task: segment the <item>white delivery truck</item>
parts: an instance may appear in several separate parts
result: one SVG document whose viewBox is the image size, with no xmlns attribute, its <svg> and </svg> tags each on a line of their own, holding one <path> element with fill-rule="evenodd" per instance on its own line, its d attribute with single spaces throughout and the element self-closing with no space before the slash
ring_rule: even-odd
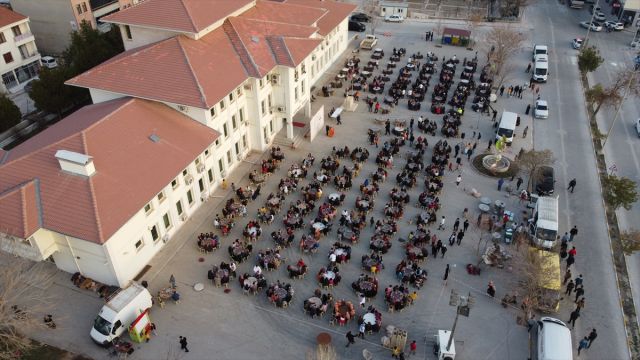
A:
<svg viewBox="0 0 640 360">
<path fill-rule="evenodd" d="M 571 332 L 565 323 L 555 318 L 547 317 L 542 317 L 536 324 L 530 333 L 530 358 L 538 360 L 573 360 L 573 353 Z"/>
<path fill-rule="evenodd" d="M 529 230 L 535 244 L 545 249 L 551 249 L 556 243 L 558 231 L 558 197 L 537 197 L 534 207 L 533 217 L 529 221 Z"/>
<path fill-rule="evenodd" d="M 507 145 L 510 145 L 513 141 L 518 116 L 516 113 L 505 111 L 503 111 L 498 128 L 496 135 L 496 140 L 500 140 L 503 136 Z"/>
<path fill-rule="evenodd" d="M 536 82 L 547 82 L 549 73 L 548 66 L 548 55 L 536 55 L 535 58 L 533 72 L 532 76 L 532 80 Z"/>
<path fill-rule="evenodd" d="M 141 285 L 134 282 L 126 288 L 122 289 L 111 296 L 102 308 L 94 321 L 90 334 L 91 338 L 97 343 L 104 346 L 110 344 L 115 338 L 119 336 L 128 329 L 130 324 L 143 312 L 152 306 L 152 297 L 148 290 Z"/>
</svg>

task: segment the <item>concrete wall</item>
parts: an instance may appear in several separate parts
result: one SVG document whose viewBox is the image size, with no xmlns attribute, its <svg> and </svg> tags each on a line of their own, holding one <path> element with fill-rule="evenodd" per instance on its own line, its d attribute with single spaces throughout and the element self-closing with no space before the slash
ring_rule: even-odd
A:
<svg viewBox="0 0 640 360">
<path fill-rule="evenodd" d="M 131 39 L 129 39 L 125 30 L 125 25 L 119 25 L 122 38 L 125 49 L 126 50 L 134 49 L 145 45 L 159 41 L 178 35 L 178 33 L 169 31 L 129 26 L 131 33 Z"/>
<path fill-rule="evenodd" d="M 59 54 L 66 49 L 69 43 L 69 33 L 76 29 L 77 23 L 69 0 L 11 0 L 11 4 L 14 10 L 30 18 L 30 23 L 31 29 L 39 45 L 40 51 L 45 54 Z"/>
</svg>

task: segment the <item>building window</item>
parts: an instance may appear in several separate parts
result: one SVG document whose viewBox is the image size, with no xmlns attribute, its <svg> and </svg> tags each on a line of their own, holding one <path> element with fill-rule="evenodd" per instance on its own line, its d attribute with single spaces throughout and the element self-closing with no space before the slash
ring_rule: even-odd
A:
<svg viewBox="0 0 640 360">
<path fill-rule="evenodd" d="M 244 109 L 242 108 L 239 109 L 239 114 L 240 122 L 243 123 L 244 123 L 245 119 L 244 114 Z"/>
<path fill-rule="evenodd" d="M 210 110 L 210 114 L 212 118 L 216 116 L 216 110 L 214 105 Z"/>
<path fill-rule="evenodd" d="M 243 92 L 242 87 L 238 87 L 236 90 L 237 97 L 241 97 L 243 94 Z"/>
<path fill-rule="evenodd" d="M 208 149 L 207 148 L 204 152 L 204 154 L 205 158 L 210 156 L 210 150 Z"/>
<path fill-rule="evenodd" d="M 261 114 L 264 116 L 266 113 L 266 105 L 264 100 L 262 100 L 261 103 Z"/>
<path fill-rule="evenodd" d="M 209 169 L 207 173 L 208 175 L 208 179 L 210 183 L 213 183 L 214 181 L 214 175 L 212 169 Z"/>
<path fill-rule="evenodd" d="M 183 176 L 186 176 L 188 174 L 188 170 L 186 169 L 184 169 L 182 173 Z"/>
<path fill-rule="evenodd" d="M 0 44 L 7 42 L 6 41 L 6 37 L 5 39 L 4 33 L 0 32 Z"/>
<path fill-rule="evenodd" d="M 298 89 L 297 85 L 294 89 L 294 100 L 297 101 L 298 99 Z"/>
<path fill-rule="evenodd" d="M 195 165 L 198 166 L 201 162 L 200 158 L 198 157 L 197 157 L 194 162 L 195 162 Z"/>
<path fill-rule="evenodd" d="M 247 140 L 246 135 L 242 135 L 242 139 L 243 149 L 246 149 L 248 147 L 247 144 Z"/>
<path fill-rule="evenodd" d="M 124 25 L 125 35 L 127 40 L 132 40 L 132 35 L 131 30 L 129 25 Z"/>
<path fill-rule="evenodd" d="M 205 189 L 204 184 L 204 180 L 205 179 L 201 178 L 198 180 L 199 190 L 202 194 L 203 193 Z"/>
<path fill-rule="evenodd" d="M 84 12 L 87 12 L 88 11 L 87 8 L 86 2 L 83 2 L 82 4 L 82 8 Z"/>
<path fill-rule="evenodd" d="M 267 143 L 268 143 L 268 130 L 266 126 L 264 126 L 263 129 L 263 134 L 264 142 Z"/>
<path fill-rule="evenodd" d="M 231 92 L 228 97 L 229 97 L 229 101 L 232 102 L 233 102 L 235 98 L 234 99 L 234 94 L 235 93 Z"/>
<path fill-rule="evenodd" d="M 235 144 L 235 148 L 236 154 L 240 154 L 241 153 L 239 145 L 239 142 L 236 142 Z"/>
<path fill-rule="evenodd" d="M 163 216 L 163 223 L 166 230 L 169 230 L 172 226 L 171 221 L 169 215 L 169 213 L 165 213 Z"/>
<path fill-rule="evenodd" d="M 152 203 L 147 203 L 144 208 L 145 214 L 150 214 L 153 210 L 153 208 Z"/>
<path fill-rule="evenodd" d="M 305 92 L 305 80 L 302 80 L 301 82 L 301 86 L 300 88 L 301 94 L 304 94 Z"/>
<path fill-rule="evenodd" d="M 222 101 L 219 102 L 221 103 L 219 103 L 221 111 L 223 111 L 225 107 L 225 103 L 223 99 Z"/>
<path fill-rule="evenodd" d="M 259 79 L 259 86 L 261 89 L 264 85 L 264 83 L 263 79 Z"/>
<path fill-rule="evenodd" d="M 194 201 L 192 191 L 190 190 L 188 191 L 187 192 L 187 196 L 188 204 L 191 205 L 192 205 Z"/>
<path fill-rule="evenodd" d="M 272 109 L 273 105 L 272 104 L 272 99 L 271 94 L 268 94 L 267 100 L 268 108 L 271 109 Z"/>
<path fill-rule="evenodd" d="M 153 225 L 150 231 L 153 241 L 157 241 L 159 238 L 159 233 L 157 227 L 157 225 Z"/>
<path fill-rule="evenodd" d="M 144 245 L 144 243 L 143 239 L 138 240 L 135 244 L 135 247 L 138 252 Z"/>
<path fill-rule="evenodd" d="M 80 4 L 78 4 L 77 6 L 76 4 L 76 9 L 78 13 L 78 14 L 82 14 L 82 9 Z"/>
<path fill-rule="evenodd" d="M 226 154 L 227 158 L 227 163 L 232 164 L 233 164 L 233 163 L 232 159 L 233 161 L 231 150 L 228 150 Z"/>
<path fill-rule="evenodd" d="M 13 71 L 9 71 L 9 72 L 2 74 L 2 81 L 6 88 L 8 89 L 18 85 L 19 84 L 17 80 Z"/>
<path fill-rule="evenodd" d="M 270 133 L 273 133 L 274 132 L 273 125 L 273 120 L 274 119 L 270 120 L 269 125 L 269 129 Z"/>
<path fill-rule="evenodd" d="M 162 190 L 159 194 L 158 192 L 157 198 L 160 203 L 162 203 L 165 199 L 165 195 L 163 191 Z"/>
<path fill-rule="evenodd" d="M 13 58 L 11 52 L 7 52 L 9 53 L 5 53 L 3 56 L 5 63 L 8 64 L 12 62 L 13 62 Z"/>
<path fill-rule="evenodd" d="M 218 161 L 219 168 L 219 172 L 222 173 L 224 172 L 224 162 L 222 158 L 221 157 Z"/>
<path fill-rule="evenodd" d="M 175 179 L 171 182 L 171 185 L 174 190 L 175 189 L 179 186 L 179 183 L 177 178 Z"/>
<path fill-rule="evenodd" d="M 216 147 L 220 147 L 221 144 L 220 139 L 216 139 L 216 141 L 214 143 Z"/>
<path fill-rule="evenodd" d="M 237 128 L 237 126 L 236 115 L 232 115 L 231 122 L 232 120 L 232 127 L 235 131 Z"/>
<path fill-rule="evenodd" d="M 182 203 L 181 201 L 177 201 L 176 203 L 176 207 L 177 213 L 178 215 L 182 215 L 183 211 Z"/>
<path fill-rule="evenodd" d="M 226 139 L 227 136 L 228 138 L 228 132 L 227 123 L 224 123 L 223 126 L 223 133 Z"/>
</svg>

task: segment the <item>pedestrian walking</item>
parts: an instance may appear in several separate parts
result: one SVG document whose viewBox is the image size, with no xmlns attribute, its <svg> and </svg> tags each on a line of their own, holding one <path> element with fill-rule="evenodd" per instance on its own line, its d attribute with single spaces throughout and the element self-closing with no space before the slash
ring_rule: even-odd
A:
<svg viewBox="0 0 640 360">
<path fill-rule="evenodd" d="M 410 121 L 410 126 L 409 126 L 412 132 L 414 125 L 414 118 L 411 118 Z"/>
<path fill-rule="evenodd" d="M 370 218 L 370 227 L 374 227 L 375 223 L 375 220 L 373 216 Z"/>
<path fill-rule="evenodd" d="M 501 189 L 504 183 L 504 179 L 502 178 L 500 178 L 498 182 L 498 186 L 497 190 L 500 191 L 501 191 Z"/>
<path fill-rule="evenodd" d="M 580 309 L 581 311 L 585 306 L 585 304 L 586 300 L 584 296 L 583 297 L 579 299 L 576 303 L 576 308 Z"/>
<path fill-rule="evenodd" d="M 451 246 L 454 245 L 454 244 L 456 240 L 456 235 L 455 231 L 450 235 L 449 239 L 449 243 Z"/>
<path fill-rule="evenodd" d="M 525 115 L 529 115 L 530 110 L 531 108 L 531 104 L 528 104 L 525 111 Z"/>
<path fill-rule="evenodd" d="M 569 186 L 568 186 L 567 190 L 571 190 L 571 193 L 575 192 L 574 191 L 574 189 L 577 183 L 576 179 L 575 178 L 573 179 L 569 182 Z"/>
<path fill-rule="evenodd" d="M 464 219 L 466 220 L 463 223 L 463 232 L 466 232 L 469 226 L 469 222 L 468 219 Z"/>
<path fill-rule="evenodd" d="M 583 276 L 584 275 L 580 274 L 579 275 L 574 281 L 576 285 L 576 286 L 581 285 L 583 285 Z"/>
<path fill-rule="evenodd" d="M 328 125 L 326 125 L 325 128 L 326 136 L 329 136 L 329 134 L 331 127 Z"/>
<path fill-rule="evenodd" d="M 445 270 L 445 272 L 443 278 L 443 285 L 446 286 L 448 281 L 448 278 L 450 270 L 450 266 L 451 265 L 447 264 Z"/>
<path fill-rule="evenodd" d="M 387 121 L 385 123 L 385 135 L 390 135 L 390 128 L 391 124 L 389 120 L 387 118 Z"/>
<path fill-rule="evenodd" d="M 378 113 L 380 108 L 380 104 L 379 102 L 375 102 L 374 111 L 374 113 Z"/>
<path fill-rule="evenodd" d="M 222 188 L 223 190 L 227 190 L 228 186 L 228 184 L 226 179 L 227 178 L 223 179 L 222 184 Z"/>
<path fill-rule="evenodd" d="M 470 159 L 474 151 L 473 148 L 471 148 L 467 150 L 467 157 L 470 162 Z"/>
<path fill-rule="evenodd" d="M 457 245 L 460 246 L 461 244 L 461 242 L 465 234 L 465 231 L 461 230 L 457 232 Z"/>
<path fill-rule="evenodd" d="M 339 125 L 342 124 L 341 120 L 341 116 L 339 115 L 337 115 L 336 120 L 337 120 L 337 124 Z"/>
<path fill-rule="evenodd" d="M 439 230 L 443 230 L 445 227 L 446 219 L 444 215 L 443 215 L 440 222 L 438 229 Z"/>
<path fill-rule="evenodd" d="M 365 331 L 365 324 L 363 321 L 359 326 L 359 332 L 358 336 L 362 339 L 364 339 Z"/>
<path fill-rule="evenodd" d="M 575 284 L 573 280 L 570 280 L 568 284 L 566 285 L 566 289 L 565 294 L 570 296 L 575 286 Z"/>
<path fill-rule="evenodd" d="M 532 67 L 532 63 L 530 61 L 527 67 L 525 72 L 528 73 L 530 72 Z"/>
<path fill-rule="evenodd" d="M 595 328 L 594 327 L 588 336 L 589 343 L 587 347 L 587 348 L 591 348 L 590 347 L 594 341 L 597 337 L 597 333 Z"/>
<path fill-rule="evenodd" d="M 579 345 L 577 349 L 577 354 L 580 355 L 581 350 L 586 349 L 589 347 L 589 340 L 587 336 L 585 336 L 581 341 L 580 339 Z"/>
<path fill-rule="evenodd" d="M 185 352 L 189 352 L 188 347 L 187 338 L 182 336 L 179 336 L 179 343 L 181 347 L 181 350 L 184 350 Z"/>
<path fill-rule="evenodd" d="M 579 298 L 584 295 L 585 290 L 583 285 L 582 285 L 575 287 L 575 294 L 576 292 L 575 301 L 573 302 L 577 303 Z"/>
<path fill-rule="evenodd" d="M 571 250 L 568 251 L 568 254 L 575 257 L 576 255 L 577 257 L 577 250 L 574 245 Z"/>
<path fill-rule="evenodd" d="M 429 41 L 429 32 L 427 32 L 429 31 L 425 32 L 425 41 Z"/>
<path fill-rule="evenodd" d="M 500 92 L 500 96 L 504 96 L 503 95 L 505 89 L 504 85 L 502 85 L 499 90 Z"/>
<path fill-rule="evenodd" d="M 572 274 L 570 269 L 567 269 L 564 276 L 563 285 L 566 285 L 568 281 L 572 278 Z"/>
<path fill-rule="evenodd" d="M 518 86 L 518 96 L 521 100 L 522 99 L 522 95 L 523 87 Z"/>
<path fill-rule="evenodd" d="M 442 258 L 444 258 L 447 251 L 447 248 L 445 244 L 442 244 L 441 248 L 440 251 L 441 249 Z"/>
<path fill-rule="evenodd" d="M 567 264 L 567 268 L 568 268 L 575 263 L 575 257 L 571 255 L 570 254 L 567 258 L 566 262 Z"/>
<path fill-rule="evenodd" d="M 528 321 L 527 322 L 527 326 L 528 332 L 530 332 L 534 325 L 538 324 L 537 323 L 535 319 L 535 314 L 532 314 Z"/>
<path fill-rule="evenodd" d="M 527 125 L 523 131 L 523 138 L 526 138 L 527 137 L 528 129 L 529 128 Z"/>
<path fill-rule="evenodd" d="M 580 313 L 579 309 L 577 309 L 572 312 L 571 312 L 569 321 L 567 322 L 571 324 L 572 324 L 572 328 L 575 328 L 575 321 L 580 317 Z"/>
<path fill-rule="evenodd" d="M 459 151 L 460 151 L 460 147 L 459 144 L 456 144 L 454 148 L 455 153 L 454 156 L 454 157 L 458 157 Z"/>
<path fill-rule="evenodd" d="M 520 177 L 517 178 L 516 186 L 516 190 L 519 190 L 519 188 L 522 184 L 523 183 L 523 179 Z"/>
<path fill-rule="evenodd" d="M 360 293 L 358 294 L 359 298 L 359 303 L 362 308 L 364 308 L 366 303 L 366 298 L 363 293 Z"/>
<path fill-rule="evenodd" d="M 569 231 L 570 235 L 569 240 L 570 242 L 574 240 L 574 239 L 577 235 L 578 234 L 578 230 L 576 225 L 574 225 L 574 227 Z"/>
<path fill-rule="evenodd" d="M 461 157 L 457 157 L 456 160 L 456 169 L 454 170 L 458 170 L 462 165 L 462 159 Z"/>
<path fill-rule="evenodd" d="M 535 86 L 535 94 L 538 95 L 540 90 L 540 86 Z"/>
<path fill-rule="evenodd" d="M 170 281 L 171 288 L 175 290 L 176 288 L 176 280 L 173 274 L 171 274 L 170 277 L 169 281 Z"/>
<path fill-rule="evenodd" d="M 410 351 L 409 355 L 416 355 L 417 348 L 417 344 L 415 340 L 413 340 L 410 344 Z"/>
<path fill-rule="evenodd" d="M 346 346 L 347 348 L 350 345 L 355 343 L 355 336 L 349 331 L 346 335 L 348 342 Z"/>
<path fill-rule="evenodd" d="M 458 230 L 460 222 L 460 218 L 456 218 L 456 219 L 453 225 L 453 231 L 456 232 Z"/>
<path fill-rule="evenodd" d="M 494 297 L 495 297 L 496 290 L 493 281 L 489 281 L 488 286 L 486 291 L 489 296 Z"/>
</svg>

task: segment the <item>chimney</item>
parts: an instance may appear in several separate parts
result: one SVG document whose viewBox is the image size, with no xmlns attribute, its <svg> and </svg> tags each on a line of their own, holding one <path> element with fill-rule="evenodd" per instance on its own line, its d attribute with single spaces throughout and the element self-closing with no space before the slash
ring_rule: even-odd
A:
<svg viewBox="0 0 640 360">
<path fill-rule="evenodd" d="M 93 157 L 83 154 L 66 150 L 58 150 L 55 155 L 55 156 L 59 162 L 61 170 L 71 174 L 90 177 L 95 173 L 95 169 L 92 158 Z"/>
</svg>

